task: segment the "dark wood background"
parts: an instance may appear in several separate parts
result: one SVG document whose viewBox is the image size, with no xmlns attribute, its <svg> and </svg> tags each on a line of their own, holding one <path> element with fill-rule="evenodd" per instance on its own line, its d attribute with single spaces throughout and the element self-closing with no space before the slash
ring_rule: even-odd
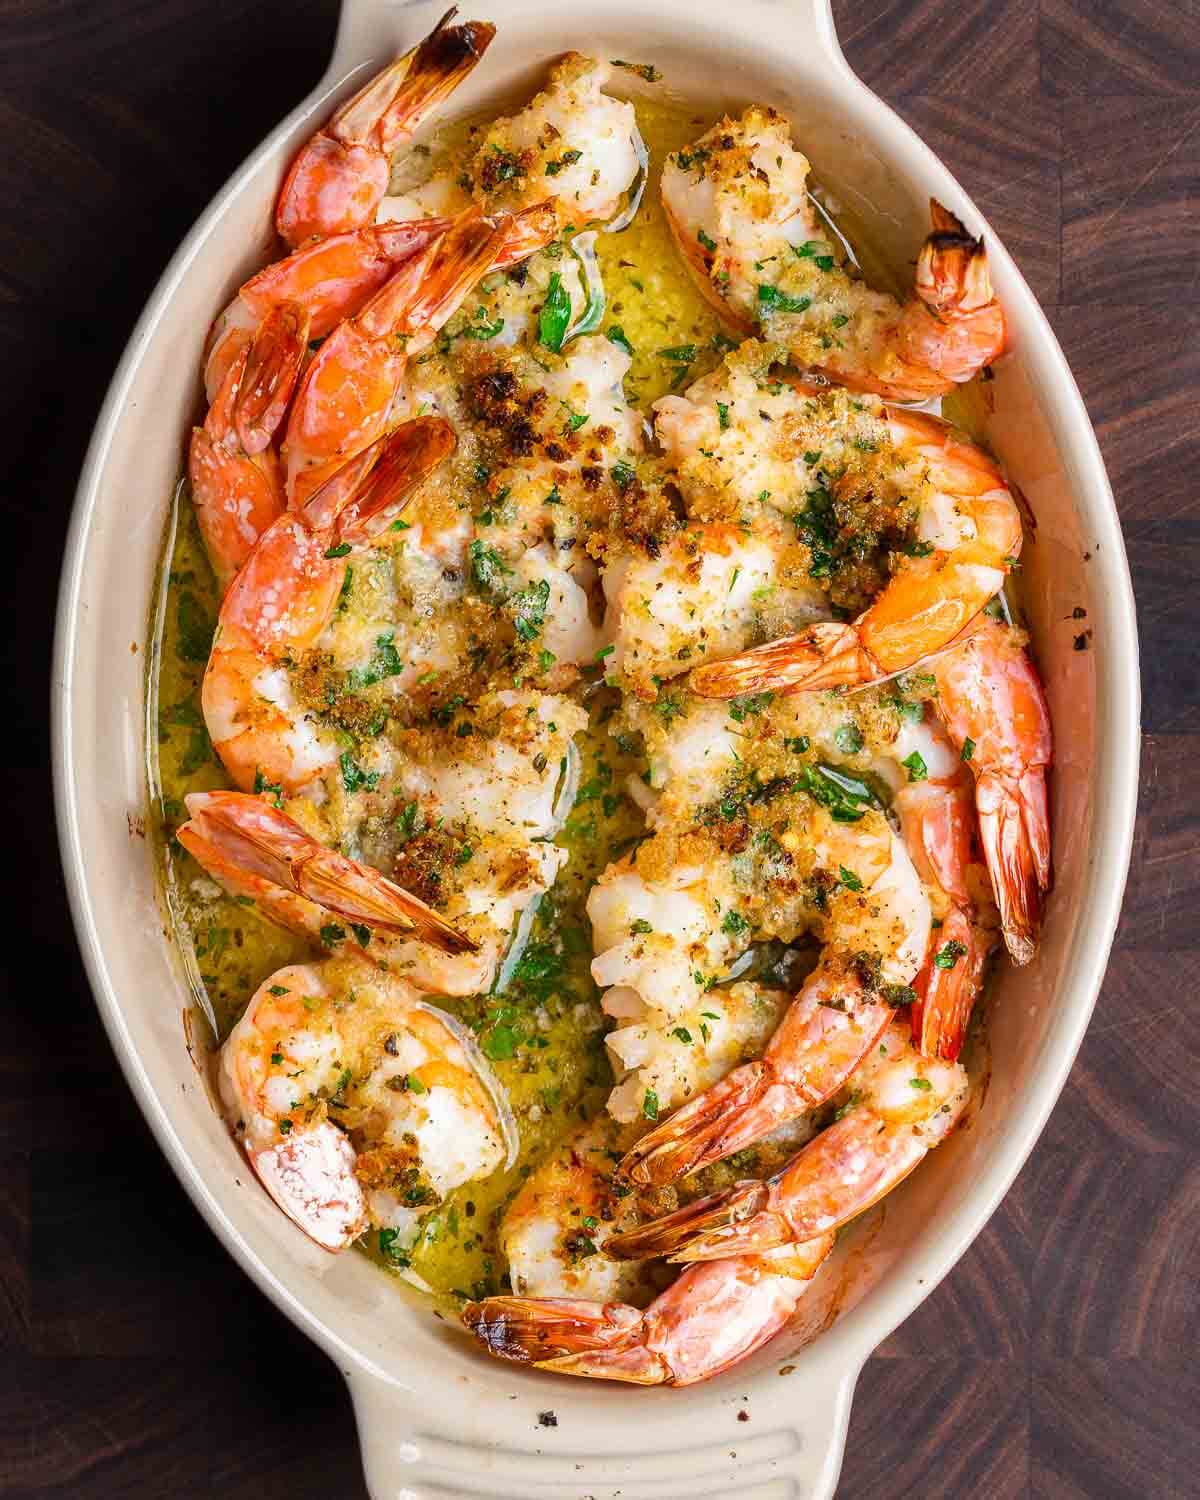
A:
<svg viewBox="0 0 1200 1500">
<path fill-rule="evenodd" d="M 841 1493 L 856 1500 L 911 1495 L 1163 1500 L 1200 1494 L 1197 1285 L 1200 1281 L 1196 986 L 1200 715 L 1198 667 L 1200 392 L 1200 17 L 1192 0 L 838 0 L 839 29 L 851 62 L 960 175 L 1018 258 L 1061 338 L 1096 424 L 1120 508 L 1138 595 L 1145 682 L 1142 800 L 1129 894 L 1101 1004 L 1063 1099 L 1008 1199 L 957 1269 L 865 1368 L 855 1406 Z M 362 1490 L 350 1404 L 333 1367 L 277 1314 L 226 1257 L 159 1157 L 117 1071 L 82 977 L 62 893 L 51 823 L 46 712 L 50 623 L 63 533 L 90 426 L 128 331 L 173 247 L 238 160 L 319 77 L 333 38 L 335 0 L 4 0 L 0 9 L 0 337 L 4 347 L 0 503 L 6 523 L 4 806 L 8 988 L 0 1056 L 0 1497 L 356 1498 Z"/>
</svg>

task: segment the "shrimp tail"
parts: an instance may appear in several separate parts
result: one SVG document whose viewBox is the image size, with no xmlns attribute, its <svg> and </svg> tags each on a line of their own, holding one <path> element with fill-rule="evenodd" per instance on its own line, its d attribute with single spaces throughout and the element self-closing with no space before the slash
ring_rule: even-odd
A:
<svg viewBox="0 0 1200 1500">
<path fill-rule="evenodd" d="M 911 1008 L 910 1019 L 914 1044 L 924 1056 L 955 1062 L 960 1054 L 970 1016 L 981 986 L 982 972 L 989 951 L 986 936 L 962 908 L 952 907 L 937 934 L 937 952 L 945 952 L 949 946 L 956 956 L 949 968 L 938 966 L 933 951 L 912 985 L 918 997 Z"/>
<path fill-rule="evenodd" d="M 771 1183 L 741 1183 L 633 1231 L 608 1238 L 605 1252 L 617 1257 L 665 1254 L 675 1263 L 714 1261 L 789 1245 L 800 1245 L 832 1232 L 873 1205 L 911 1172 L 927 1153 L 930 1143 L 914 1132 L 888 1130 L 875 1112 L 858 1108 L 819 1134 Z"/>
<path fill-rule="evenodd" d="M 793 636 L 785 637 L 718 662 L 710 662 L 691 672 L 690 689 L 700 696 L 724 699 L 766 691 L 812 691 L 868 683 L 882 674 L 862 645 L 855 625 L 822 621 Z"/>
<path fill-rule="evenodd" d="M 823 1236 L 780 1259 L 739 1256 L 690 1267 L 643 1312 L 619 1303 L 591 1303 L 570 1299 L 491 1298 L 465 1308 L 464 1320 L 491 1353 L 561 1373 L 643 1384 L 689 1385 L 713 1377 L 750 1355 L 783 1329 L 833 1245 L 833 1236 Z"/>
<path fill-rule="evenodd" d="M 258 539 L 286 508 L 283 473 L 270 444 L 290 402 L 306 347 L 308 319 L 300 307 L 287 303 L 269 312 L 252 339 L 236 353 L 218 388 L 202 428 L 194 428 L 189 449 L 188 475 L 200 530 L 219 582 L 226 585 L 246 560 Z"/>
<path fill-rule="evenodd" d="M 738 1067 L 711 1088 L 698 1095 L 635 1144 L 621 1163 L 621 1170 L 636 1182 L 662 1186 L 749 1146 L 782 1125 L 819 1106 L 840 1089 L 891 1022 L 894 1007 L 863 989 L 862 982 L 832 966 L 821 965 L 810 975 L 780 1023 L 762 1059 Z"/>
<path fill-rule="evenodd" d="M 670 1377 L 665 1362 L 643 1344 L 644 1315 L 635 1308 L 619 1303 L 600 1303 L 568 1298 L 540 1299 L 498 1296 L 465 1305 L 462 1319 L 483 1346 L 496 1357 L 571 1374 L 616 1379 L 639 1384 L 660 1384 Z"/>
<path fill-rule="evenodd" d="M 191 820 L 179 832 L 193 833 L 222 851 L 225 857 L 273 885 L 287 889 L 354 924 L 389 932 L 409 932 L 448 953 L 476 952 L 478 946 L 422 902 L 370 867 L 347 858 L 317 843 L 294 821 L 256 796 L 238 792 L 193 793 L 186 801 Z"/>
<path fill-rule="evenodd" d="M 344 105 L 298 152 L 285 177 L 276 206 L 276 229 L 283 239 L 295 248 L 314 235 L 324 236 L 356 229 L 368 223 L 388 188 L 390 152 L 416 129 L 421 120 L 460 84 L 481 58 L 496 33 L 492 23 L 468 22 L 454 27 L 447 24 L 457 11 L 453 7 L 419 45 L 398 57 Z"/>
<path fill-rule="evenodd" d="M 749 1180 L 736 1183 L 729 1188 L 696 1200 L 647 1224 L 610 1236 L 605 1243 L 605 1253 L 618 1260 L 674 1256 L 702 1236 L 715 1245 L 735 1231 L 739 1250 L 762 1252 L 786 1243 L 790 1239 L 785 1226 L 772 1230 L 769 1220 L 770 1188 L 763 1182 Z M 750 1233 L 743 1232 L 747 1223 L 754 1226 Z"/>
<path fill-rule="evenodd" d="M 1007 334 L 1003 312 L 993 290 L 984 242 L 971 236 L 959 220 L 935 200 L 931 200 L 932 229 L 918 256 L 915 279 L 915 296 L 906 304 L 896 330 L 900 355 L 918 368 L 923 367 L 953 384 L 966 381 L 1004 352 Z"/>
<path fill-rule="evenodd" d="M 428 416 L 410 419 L 376 445 L 377 457 L 365 482 L 361 482 L 349 503 L 338 517 L 337 531 L 341 540 L 353 542 L 368 541 L 388 528 L 413 497 L 423 479 L 454 452 L 458 440 L 453 428 L 444 418 Z"/>
<path fill-rule="evenodd" d="M 307 348 L 309 333 L 309 314 L 299 303 L 285 302 L 272 309 L 263 320 L 250 346 L 234 411 L 237 433 L 247 454 L 257 455 L 270 445 L 286 414 Z"/>
<path fill-rule="evenodd" d="M 1050 882 L 1050 839 L 1044 774 L 1040 766 L 1026 771 L 1016 782 L 1000 773 L 982 772 L 976 782 L 976 801 L 981 839 L 992 880 L 1007 949 L 1016 964 L 1030 963 L 1036 951 L 1040 929 L 1042 897 Z"/>
<path fill-rule="evenodd" d="M 926 305 L 938 314 L 969 313 L 990 305 L 994 298 L 983 241 L 970 235 L 956 216 L 932 198 L 930 208 L 933 227 L 918 257 L 915 282 L 918 294 Z"/>
<path fill-rule="evenodd" d="M 742 1135 L 753 1141 L 772 1127 L 761 1122 L 773 1115 L 769 1070 L 765 1062 L 755 1061 L 736 1068 L 723 1079 L 691 1101 L 638 1141 L 622 1160 L 619 1171 L 641 1184 L 666 1185 L 710 1162 L 721 1159 L 739 1146 L 726 1144 Z M 795 1117 L 795 1108 L 784 1113 L 783 1119 Z"/>
<path fill-rule="evenodd" d="M 376 128 L 384 151 L 389 152 L 409 136 L 424 117 L 455 90 L 480 61 L 496 34 L 496 26 L 490 22 L 471 21 L 455 25 L 448 24 L 457 13 L 457 6 L 451 6 L 433 30 L 410 55 L 401 77 L 401 86 L 382 114 Z M 364 107 L 361 94 L 339 118 L 345 129 L 370 128 L 367 117 L 376 110 L 374 101 Z"/>
</svg>

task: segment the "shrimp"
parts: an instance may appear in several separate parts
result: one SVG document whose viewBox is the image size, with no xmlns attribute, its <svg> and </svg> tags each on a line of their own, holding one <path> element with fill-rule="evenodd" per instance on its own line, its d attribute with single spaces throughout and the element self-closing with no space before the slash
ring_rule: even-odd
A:
<svg viewBox="0 0 1200 1500">
<path fill-rule="evenodd" d="M 415 896 L 386 879 L 379 871 L 320 845 L 286 814 L 259 798 L 245 793 L 216 791 L 190 794 L 186 801 L 190 820 L 179 829 L 179 840 L 204 864 L 208 848 L 218 854 L 217 869 L 228 863 L 253 879 L 290 892 L 326 912 L 343 917 L 368 934 L 359 939 L 365 947 L 372 933 L 413 933 L 421 940 L 454 954 L 474 951 L 476 945 Z"/>
<path fill-rule="evenodd" d="M 205 377 L 207 400 L 214 401 L 231 364 L 270 314 L 284 303 L 297 304 L 308 313 L 307 339 L 318 340 L 327 336 L 344 319 L 354 315 L 401 265 L 433 244 L 450 226 L 449 219 L 430 217 L 409 222 L 380 224 L 310 242 L 287 257 L 271 264 L 244 283 L 235 298 L 214 322 L 206 346 Z"/>
<path fill-rule="evenodd" d="M 516 918 L 554 882 L 568 854 L 550 841 L 569 811 L 571 779 L 562 773 L 587 716 L 571 701 L 553 695 L 509 690 L 484 696 L 459 723 L 471 723 L 472 734 L 461 737 L 457 727 L 399 731 L 356 765 L 353 793 L 345 786 L 345 761 L 326 783 L 323 810 L 304 797 L 287 804 L 306 827 L 257 797 L 222 792 L 200 798 L 178 838 L 206 870 L 235 893 L 253 899 L 270 920 L 329 946 L 356 947 L 363 955 L 429 990 L 452 995 L 478 994 L 489 989 Z M 355 854 L 350 859 L 327 846 L 335 840 Z"/>
<path fill-rule="evenodd" d="M 568 1298 L 493 1297 L 465 1305 L 462 1318 L 481 1344 L 494 1356 L 563 1374 L 619 1380 L 636 1384 L 683 1386 L 709 1379 L 743 1360 L 783 1330 L 834 1244 L 833 1235 L 825 1235 L 803 1247 L 757 1256 L 738 1256 L 690 1267 L 643 1312 L 626 1303 Z"/>
<path fill-rule="evenodd" d="M 846 385 L 902 401 L 925 401 L 971 378 L 1005 350 L 1005 319 L 990 282 L 985 249 L 944 206 L 931 201 L 932 230 L 918 255 L 914 289 L 903 304 L 851 277 L 814 207 L 807 185 L 809 162 L 792 144 L 788 123 L 773 110 L 753 106 L 738 119 L 724 118 L 695 144 L 669 155 L 663 169 L 662 192 L 668 219 L 686 265 L 709 300 L 744 335 L 761 328 L 766 337 L 786 345 L 792 362 Z"/>
<path fill-rule="evenodd" d="M 553 237 L 557 223 L 552 208 L 543 204 L 515 218 L 487 219 L 473 209 L 464 212 L 444 236 L 402 265 L 356 315 L 341 322 L 321 346 L 304 375 L 292 406 L 283 449 L 290 503 L 297 507 L 346 463 L 376 440 L 392 417 L 409 357 L 424 346 L 453 314 L 472 287 L 489 269 L 515 264 Z"/>
<path fill-rule="evenodd" d="M 834 1122 L 805 1146 L 784 1171 L 768 1182 L 744 1182 L 695 1202 L 637 1230 L 612 1236 L 607 1245 L 609 1255 L 637 1257 L 666 1254 L 675 1262 L 724 1262 L 729 1257 L 764 1254 L 789 1248 L 802 1252 L 817 1237 L 831 1234 L 879 1200 L 915 1168 L 958 1124 L 968 1101 L 968 1078 L 961 1064 L 926 1058 L 913 1046 L 908 1026 L 900 1021 L 889 1027 L 848 1081 L 846 1094 Z"/>
<path fill-rule="evenodd" d="M 285 413 L 304 357 L 309 331 L 308 314 L 296 303 L 284 302 L 270 310 L 256 330 L 234 354 L 217 389 L 203 426 L 193 429 L 189 452 L 189 481 L 201 535 L 222 591 L 245 561 L 256 541 L 286 509 L 283 471 L 270 442 Z"/>
<path fill-rule="evenodd" d="M 742 1149 L 832 1097 L 877 1042 L 925 957 L 931 920 L 928 900 L 907 852 L 879 814 L 866 815 L 858 825 L 838 824 L 821 809 L 813 811 L 805 835 L 789 830 L 780 837 L 781 852 L 789 858 L 806 844 L 816 878 L 813 889 L 832 887 L 833 898 L 827 896 L 826 939 L 820 962 L 793 1000 L 761 1057 L 735 1069 L 713 1087 L 697 1095 L 632 1147 L 621 1168 L 637 1182 L 665 1184 Z"/>
<path fill-rule="evenodd" d="M 626 402 L 619 386 L 630 357 L 604 338 L 579 337 L 562 357 L 546 351 L 539 360 L 522 350 L 482 350 L 462 356 L 458 384 L 466 405 L 465 419 L 477 435 L 482 462 L 476 475 L 484 491 L 464 560 L 473 591 L 513 615 L 517 649 L 527 648 L 528 669 L 547 685 L 564 686 L 576 674 L 565 669 L 593 662 L 604 639 L 596 621 L 597 569 L 587 544 L 605 519 L 605 510 L 623 500 L 613 472 L 623 480 L 632 501 L 636 482 L 635 466 L 642 442 L 639 419 Z"/>
<path fill-rule="evenodd" d="M 906 767 L 908 780 L 895 791 L 892 808 L 899 814 L 907 848 L 930 896 L 936 923 L 926 961 L 912 986 L 917 996 L 909 1012 L 914 1043 L 924 1055 L 954 1061 L 960 1055 L 969 1016 L 981 986 L 982 971 L 994 940 L 995 918 L 987 872 L 975 857 L 974 786 L 970 775 L 942 726 L 916 703 L 902 724 L 891 762 Z"/>
<path fill-rule="evenodd" d="M 583 225 L 600 221 L 608 232 L 617 232 L 628 224 L 644 187 L 646 158 L 632 105 L 604 93 L 608 65 L 570 52 L 552 67 L 546 87 L 517 114 L 471 130 L 463 151 L 416 149 L 399 157 L 393 173 L 394 193 L 381 203 L 379 213 L 395 217 L 460 213 L 472 204 L 489 216 L 527 212 L 544 203 L 552 205 L 562 241 L 505 277 L 488 277 L 479 288 L 475 308 L 446 332 L 497 347 L 515 344 L 532 333 L 543 349 L 563 349 L 563 340 L 597 327 L 604 303 L 595 254 L 596 229 L 575 234 Z M 551 311 L 561 320 L 552 331 Z"/>
<path fill-rule="evenodd" d="M 780 524 L 764 521 L 753 531 L 720 520 L 692 524 L 652 550 L 614 558 L 602 578 L 607 605 L 605 631 L 614 648 L 605 668 L 611 680 L 622 682 L 647 701 L 654 699 L 663 684 L 695 667 L 697 660 L 724 654 L 753 642 L 828 616 L 828 600 L 795 568 L 787 568 L 788 554 L 798 552 Z"/>
<path fill-rule="evenodd" d="M 504 1215 L 499 1232 L 500 1247 L 507 1260 L 512 1287 L 522 1297 L 568 1296 L 599 1300 L 646 1300 L 642 1268 L 629 1260 L 615 1261 L 604 1253 L 604 1244 L 613 1233 L 636 1226 L 638 1219 L 634 1197 L 615 1181 L 615 1165 L 630 1134 L 602 1115 L 580 1127 L 527 1177 Z"/>
<path fill-rule="evenodd" d="M 318 734 L 298 709 L 285 666 L 286 660 L 312 646 L 321 636 L 335 608 L 346 574 L 345 554 L 382 519 L 394 514 L 420 483 L 453 449 L 455 438 L 448 424 L 437 418 L 419 418 L 402 426 L 356 459 L 312 496 L 304 511 L 281 515 L 261 536 L 225 596 L 220 612 L 218 632 L 202 686 L 202 707 L 213 745 L 236 784 L 247 791 L 271 784 L 292 794 L 338 761 L 333 736 Z"/>
<path fill-rule="evenodd" d="M 1007 950 L 1018 965 L 1030 962 L 1036 951 L 1042 903 L 1051 881 L 1050 833 L 1045 774 L 1052 761 L 1052 732 L 1043 690 L 1019 634 L 985 617 L 976 619 L 963 641 L 925 663 L 937 691 L 937 709 L 975 778 L 975 801 L 985 856 Z M 814 683 L 813 655 L 853 626 L 816 625 L 804 636 L 784 639 L 692 673 L 692 690 L 724 697 L 750 692 L 777 691 L 794 692 L 829 682 Z M 814 632 L 826 633 L 814 647 Z"/>
<path fill-rule="evenodd" d="M 222 1048 L 219 1078 L 223 1102 L 257 1176 L 274 1200 L 316 1243 L 333 1252 L 344 1248 L 371 1226 L 379 1229 L 393 1261 L 414 1240 L 421 1216 L 462 1183 L 486 1176 L 515 1155 L 515 1127 L 501 1089 L 470 1034 L 451 1017 L 422 1001 L 411 985 L 351 958 L 285 967 L 265 979 Z"/>
<path fill-rule="evenodd" d="M 1051 884 L 1051 841 L 1045 776 L 1053 754 L 1049 714 L 1042 686 L 1019 633 L 993 620 L 984 620 L 963 645 L 936 658 L 928 665 L 937 689 L 936 706 L 950 736 L 975 778 L 975 802 L 982 843 L 1008 952 L 1017 964 L 1029 963 L 1036 951 L 1043 899 Z"/>
<path fill-rule="evenodd" d="M 639 170 L 637 122 L 633 105 L 602 92 L 612 72 L 606 63 L 569 51 L 551 69 L 546 87 L 516 116 L 499 118 L 488 126 L 466 171 L 475 200 L 486 214 L 514 213 L 552 198 L 557 200 L 561 221 L 576 224 L 610 219 Z"/>
<path fill-rule="evenodd" d="M 835 519 L 862 492 L 871 503 L 882 467 L 893 484 L 903 485 L 909 516 L 915 511 L 915 540 L 908 544 L 909 555 L 865 611 L 849 623 L 824 622 L 721 662 L 707 662 L 692 673 L 691 688 L 699 694 L 720 697 L 784 688 L 808 690 L 860 685 L 884 679 L 947 647 L 972 623 L 1000 589 L 1019 556 L 1022 541 L 1021 514 L 1000 470 L 986 454 L 957 434 L 951 424 L 927 414 L 884 407 L 887 450 L 870 454 L 871 462 L 862 471 L 848 470 L 827 486 L 819 484 L 824 469 L 816 469 L 817 488 L 795 520 L 814 560 L 810 567 L 829 573 L 836 555 Z M 821 395 L 815 388 L 801 386 L 795 394 L 798 409 Z M 817 441 L 812 427 L 803 427 L 804 440 Z"/>
<path fill-rule="evenodd" d="M 278 233 L 294 249 L 314 235 L 323 237 L 356 230 L 370 223 L 388 188 L 391 151 L 411 135 L 421 121 L 459 85 L 480 60 L 495 35 L 495 26 L 481 21 L 447 25 L 457 11 L 453 6 L 419 45 L 398 57 L 351 99 L 302 147 L 288 170 L 277 202 L 275 220 Z"/>
</svg>

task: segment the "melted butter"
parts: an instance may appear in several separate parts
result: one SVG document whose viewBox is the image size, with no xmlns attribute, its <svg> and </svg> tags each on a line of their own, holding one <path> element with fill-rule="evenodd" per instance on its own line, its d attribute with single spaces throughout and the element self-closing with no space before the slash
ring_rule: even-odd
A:
<svg viewBox="0 0 1200 1500">
<path fill-rule="evenodd" d="M 579 745 L 584 759 L 583 794 L 559 840 L 570 860 L 539 909 L 521 965 L 503 994 L 436 1002 L 475 1029 L 509 1098 L 520 1131 L 520 1152 L 512 1167 L 456 1191 L 426 1217 L 410 1269 L 447 1304 L 502 1289 L 505 1269 L 497 1240 L 502 1213 L 525 1177 L 577 1123 L 601 1110 L 612 1079 L 603 1044 L 603 1018 L 588 968 L 592 952 L 585 900 L 596 875 L 643 829 L 640 816 L 620 788 L 627 772 L 602 722 L 605 708 L 598 704 Z M 213 1030 L 213 1047 L 226 1036 L 256 989 L 277 967 L 317 955 L 309 944 L 271 925 L 250 905 L 225 894 L 174 840 L 173 831 L 185 818 L 186 794 L 230 785 L 204 731 L 199 692 L 219 603 L 188 496 L 182 494 L 164 574 L 160 635 L 152 662 L 152 701 L 157 702 L 157 736 L 151 747 L 151 773 L 166 896 L 181 947 Z M 598 235 L 597 249 L 608 298 L 602 328 L 620 327 L 635 353 L 624 387 L 630 401 L 646 412 L 653 400 L 706 374 L 719 361 L 721 322 L 683 267 L 671 240 L 658 189 L 664 156 L 699 136 L 713 120 L 677 103 L 640 97 L 634 102 L 652 164 L 640 212 L 626 232 Z M 837 223 L 873 284 L 898 290 L 860 224 L 838 213 Z M 976 432 L 984 393 L 972 386 L 953 397 L 953 418 Z M 434 138 L 434 158 L 460 148 L 469 127 L 460 121 Z M 362 1248 L 390 1268 L 373 1233 Z M 834 202 L 817 183 L 813 192 L 826 205 Z"/>
</svg>

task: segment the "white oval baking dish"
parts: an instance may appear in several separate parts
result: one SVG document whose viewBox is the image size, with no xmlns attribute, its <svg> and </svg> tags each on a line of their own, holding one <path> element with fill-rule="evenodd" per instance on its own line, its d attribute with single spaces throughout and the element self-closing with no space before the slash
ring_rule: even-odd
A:
<svg viewBox="0 0 1200 1500">
<path fill-rule="evenodd" d="M 198 399 L 200 348 L 211 316 L 272 247 L 271 210 L 284 162 L 331 108 L 389 55 L 429 30 L 438 7 L 346 0 L 334 56 L 321 84 L 256 150 L 209 207 L 171 262 L 136 328 L 102 410 L 79 487 L 60 597 L 54 683 L 56 789 L 61 843 L 81 944 L 104 1021 L 133 1091 L 181 1180 L 223 1243 L 263 1290 L 337 1361 L 352 1389 L 369 1486 L 376 1500 L 486 1495 L 643 1500 L 719 1495 L 728 1500 L 829 1497 L 835 1488 L 855 1378 L 870 1352 L 946 1274 L 991 1214 L 1030 1151 L 1067 1076 L 1103 976 L 1128 864 L 1136 797 L 1139 698 L 1134 607 L 1117 515 L 1085 408 L 1054 336 L 1021 275 L 960 186 L 909 129 L 853 76 L 839 51 L 827 0 L 585 0 L 551 8 L 534 0 L 488 0 L 467 10 L 500 26 L 496 44 L 451 107 L 468 110 L 534 86 L 547 59 L 568 48 L 651 61 L 707 115 L 757 100 L 783 109 L 827 184 L 884 217 L 898 266 L 913 258 L 933 194 L 988 240 L 994 279 L 1011 324 L 1013 353 L 997 368 L 988 438 L 1029 500 L 1039 525 L 1024 557 L 1027 606 L 1056 726 L 1057 760 L 1052 786 L 1057 881 L 1038 962 L 1020 973 L 1005 967 L 994 1011 L 992 1080 L 981 1114 L 889 1200 L 883 1227 L 855 1259 L 852 1287 L 831 1327 L 804 1349 L 786 1334 L 735 1373 L 687 1391 L 646 1390 L 552 1377 L 487 1360 L 460 1334 L 405 1297 L 363 1257 L 320 1252 L 267 1201 L 206 1098 L 186 1049 L 180 1015 L 189 999 L 161 914 L 144 822 L 147 620 L 165 518 Z M 1075 608 L 1086 609 L 1093 650 L 1075 651 Z"/>
</svg>

